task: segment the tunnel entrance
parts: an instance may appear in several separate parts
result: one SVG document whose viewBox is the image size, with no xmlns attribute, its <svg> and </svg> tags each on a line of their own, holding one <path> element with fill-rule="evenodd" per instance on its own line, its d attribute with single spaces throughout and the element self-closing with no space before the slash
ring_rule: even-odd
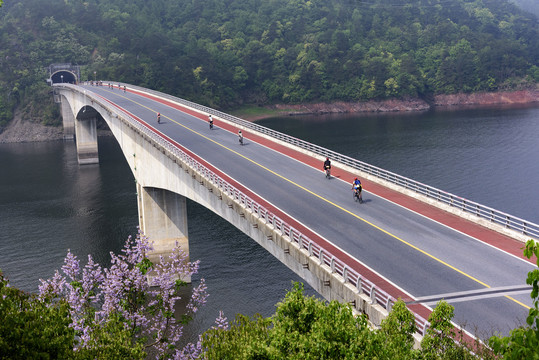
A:
<svg viewBox="0 0 539 360">
<path fill-rule="evenodd" d="M 76 65 L 68 64 L 53 64 L 49 66 L 49 71 L 50 77 L 47 81 L 50 85 L 60 83 L 66 83 L 77 84 L 80 79 L 80 66 Z"/>
<path fill-rule="evenodd" d="M 58 71 L 51 76 L 51 80 L 52 84 L 59 83 L 67 83 L 76 84 L 77 80 L 76 75 L 69 71 Z"/>
</svg>

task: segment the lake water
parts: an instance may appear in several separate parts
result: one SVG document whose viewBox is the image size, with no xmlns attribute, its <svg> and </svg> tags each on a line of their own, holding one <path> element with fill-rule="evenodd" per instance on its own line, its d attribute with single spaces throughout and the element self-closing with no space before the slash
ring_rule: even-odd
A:
<svg viewBox="0 0 539 360">
<path fill-rule="evenodd" d="M 264 125 L 356 158 L 369 163 L 537 223 L 539 223 L 539 192 L 535 183 L 539 177 L 539 107 L 496 108 L 404 114 L 286 117 L 259 121 Z M 100 165 L 78 166 L 75 145 L 71 142 L 0 144 L 0 267 L 14 286 L 29 291 L 37 291 L 38 279 L 50 277 L 60 267 L 68 248 L 83 260 L 90 253 L 101 264 L 108 264 L 110 250 L 118 253 L 128 235 L 135 235 L 138 222 L 134 179 L 114 137 L 99 138 Z M 190 341 L 211 325 L 221 309 L 230 320 L 237 314 L 270 316 L 274 311 L 275 304 L 282 299 L 293 281 L 301 281 L 298 277 L 249 238 L 229 224 L 201 206 L 188 201 L 188 216 L 191 259 L 201 259 L 200 273 L 194 280 L 205 277 L 210 295 L 207 304 L 191 325 L 188 334 Z M 306 284 L 308 294 L 315 294 Z"/>
</svg>

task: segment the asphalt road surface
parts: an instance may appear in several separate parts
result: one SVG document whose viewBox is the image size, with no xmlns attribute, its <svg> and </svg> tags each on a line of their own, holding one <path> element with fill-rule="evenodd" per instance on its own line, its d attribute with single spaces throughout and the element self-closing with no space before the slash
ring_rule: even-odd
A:
<svg viewBox="0 0 539 360">
<path fill-rule="evenodd" d="M 210 163 L 215 167 L 362 263 L 418 301 L 433 308 L 438 300 L 443 298 L 455 307 L 455 322 L 473 334 L 485 339 L 495 331 L 508 334 L 511 329 L 523 324 L 531 306 L 530 289 L 525 282 L 528 272 L 536 268 L 533 264 L 414 212 L 365 190 L 363 194 L 364 204 L 353 201 L 350 183 L 352 179 L 325 178 L 321 165 L 316 168 L 245 137 L 243 147 L 239 144 L 236 132 L 227 129 L 216 120 L 212 131 L 206 119 L 189 115 L 148 97 L 107 87 L 84 86 L 87 90 L 95 92 L 128 111 Z M 161 124 L 157 124 L 156 115 L 161 112 Z"/>
</svg>

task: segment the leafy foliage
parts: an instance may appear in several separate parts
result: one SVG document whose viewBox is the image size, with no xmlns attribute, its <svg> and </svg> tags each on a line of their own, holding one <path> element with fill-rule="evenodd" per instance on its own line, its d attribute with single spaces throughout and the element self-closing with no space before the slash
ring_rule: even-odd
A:
<svg viewBox="0 0 539 360">
<path fill-rule="evenodd" d="M 161 258 L 158 264 L 152 264 L 146 257 L 146 253 L 152 249 L 148 241 L 140 232 L 135 240 L 127 240 L 121 255 L 111 253 L 112 265 L 108 268 L 102 269 L 89 255 L 87 264 L 81 270 L 79 260 L 69 251 L 62 268 L 63 276 L 57 270 L 54 277 L 46 281 L 42 280 L 39 297 L 31 296 L 9 287 L 6 280 L 0 275 L 0 359 L 55 358 L 84 359 L 146 359 L 148 353 L 158 359 L 174 358 L 179 359 L 194 358 L 198 357 L 196 345 L 189 344 L 183 348 L 178 348 L 184 324 L 192 317 L 205 302 L 207 295 L 204 281 L 194 288 L 184 315 L 175 316 L 175 302 L 180 299 L 179 290 L 187 284 L 180 278 L 197 273 L 199 262 L 188 262 L 186 254 L 177 247 L 167 259 Z M 149 284 L 147 275 L 151 275 Z"/>
<path fill-rule="evenodd" d="M 501 354 L 506 359 L 539 359 L 539 245 L 533 240 L 529 240 L 526 244 L 524 251 L 524 255 L 530 259 L 535 256 L 537 262 L 538 268 L 528 273 L 526 283 L 532 286 L 531 296 L 533 300 L 533 307 L 530 308 L 528 316 L 526 320 L 528 327 L 522 327 L 512 330 L 508 337 L 494 336 L 490 339 L 490 344 L 496 353 Z"/>
<path fill-rule="evenodd" d="M 10 287 L 8 281 L 0 271 L 0 359 L 48 359 L 69 358 L 72 353 L 72 347 L 75 337 L 75 332 L 69 328 L 70 320 L 68 306 L 65 301 L 56 302 L 52 307 L 40 301 L 33 295 L 27 294 L 15 288 Z"/>
<path fill-rule="evenodd" d="M 239 314 L 231 325 L 222 322 L 202 335 L 202 355 L 204 359 L 358 359 L 366 358 L 385 359 L 493 359 L 491 352 L 478 344 L 473 353 L 468 345 L 456 342 L 453 337 L 453 327 L 451 323 L 453 307 L 441 301 L 428 320 L 433 324 L 420 349 L 414 349 L 415 319 L 402 301 L 397 302 L 378 330 L 371 330 L 364 315 L 355 317 L 350 306 L 333 301 L 327 303 L 313 297 L 305 297 L 302 285 L 296 283 L 293 288 L 277 306 L 276 313 L 270 318 L 263 318 L 257 315 L 250 319 Z"/>
<path fill-rule="evenodd" d="M 332 101 L 343 100 L 349 101 L 446 93 L 504 89 L 536 84 L 539 61 L 539 31 L 536 19 L 507 0 L 413 0 L 404 2 L 395 0 L 352 1 L 346 0 L 201 0 L 196 2 L 155 0 L 111 1 L 15 0 L 3 5 L 0 15 L 0 121 L 8 119 L 14 106 L 34 102 L 34 86 L 43 86 L 48 74 L 44 69 L 51 63 L 65 62 L 82 65 L 82 79 L 93 78 L 94 70 L 99 78 L 132 83 L 162 91 L 215 107 L 227 107 L 243 103 Z"/>
</svg>

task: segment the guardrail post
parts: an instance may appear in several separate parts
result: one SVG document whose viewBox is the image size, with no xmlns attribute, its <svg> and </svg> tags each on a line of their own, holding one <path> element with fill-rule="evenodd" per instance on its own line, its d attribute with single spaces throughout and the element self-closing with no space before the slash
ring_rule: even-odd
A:
<svg viewBox="0 0 539 360">
<path fill-rule="evenodd" d="M 359 294 L 363 293 L 362 284 L 362 279 L 361 275 L 358 275 L 358 277 L 356 283 L 356 287 L 358 290 Z"/>
<path fill-rule="evenodd" d="M 393 302 L 389 296 L 388 297 L 385 305 L 386 310 L 389 312 L 391 311 L 393 304 Z"/>
<path fill-rule="evenodd" d="M 372 305 L 377 303 L 376 298 L 376 288 L 373 286 L 372 285 L 369 296 L 371 300 Z"/>
<path fill-rule="evenodd" d="M 427 331 L 429 327 L 429 324 L 427 323 L 425 323 L 423 328 L 422 335 L 422 336 L 426 336 L 427 335 Z"/>
</svg>

